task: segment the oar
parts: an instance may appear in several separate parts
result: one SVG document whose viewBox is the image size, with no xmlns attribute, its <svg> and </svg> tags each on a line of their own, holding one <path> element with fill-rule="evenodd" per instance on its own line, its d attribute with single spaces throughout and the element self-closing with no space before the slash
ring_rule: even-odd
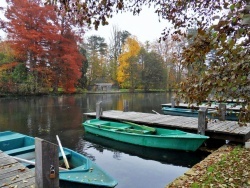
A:
<svg viewBox="0 0 250 188">
<path fill-rule="evenodd" d="M 69 166 L 69 164 L 66 157 L 63 149 L 59 138 L 57 134 L 56 136 L 60 150 L 62 154 L 65 165 L 67 169 L 71 168 Z"/>
<path fill-rule="evenodd" d="M 160 115 L 160 113 L 159 113 L 154 110 L 151 111 L 155 113 L 158 115 Z"/>
<path fill-rule="evenodd" d="M 20 158 L 13 156 L 11 157 L 20 162 L 22 162 L 33 165 L 35 166 L 35 162 L 33 161 L 28 160 Z M 69 169 L 67 169 L 60 167 L 59 166 L 59 170 L 67 171 Z"/>
</svg>

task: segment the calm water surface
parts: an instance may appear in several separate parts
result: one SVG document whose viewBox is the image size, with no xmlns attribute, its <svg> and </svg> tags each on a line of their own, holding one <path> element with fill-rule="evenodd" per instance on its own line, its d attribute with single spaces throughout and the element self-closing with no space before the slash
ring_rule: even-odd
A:
<svg viewBox="0 0 250 188">
<path fill-rule="evenodd" d="M 103 110 L 123 110 L 123 100 L 129 101 L 129 110 L 134 111 L 152 113 L 153 109 L 161 114 L 161 104 L 170 102 L 171 94 L 167 93 L 155 93 L 141 94 L 94 94 L 55 96 L 8 98 L 4 98 L 0 99 L 0 131 L 10 130 L 45 139 L 52 142 L 56 143 L 56 134 L 60 137 L 63 146 L 70 148 L 89 157 L 104 169 L 118 181 L 118 188 L 163 188 L 177 177 L 181 175 L 192 166 L 204 158 L 207 154 L 200 152 L 188 152 L 169 150 L 153 149 L 136 146 L 118 142 L 96 136 L 85 132 L 81 123 L 87 119 L 82 113 L 95 111 L 96 102 L 102 101 Z"/>
</svg>

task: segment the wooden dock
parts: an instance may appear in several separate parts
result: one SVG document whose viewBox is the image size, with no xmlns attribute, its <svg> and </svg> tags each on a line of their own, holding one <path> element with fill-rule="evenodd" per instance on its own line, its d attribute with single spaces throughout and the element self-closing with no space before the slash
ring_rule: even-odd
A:
<svg viewBox="0 0 250 188">
<path fill-rule="evenodd" d="M 12 187 L 13 188 L 27 187 L 34 188 L 35 186 L 35 172 L 27 168 L 23 165 L 8 155 L 1 151 L 0 152 L 0 187 L 3 188 L 8 188 Z"/>
<path fill-rule="evenodd" d="M 160 127 L 164 128 L 177 129 L 185 131 L 197 133 L 198 127 L 198 118 L 194 117 L 172 116 L 168 115 L 154 114 L 150 113 L 132 112 L 126 112 L 120 111 L 113 110 L 109 111 L 103 111 L 101 118 L 104 119 L 120 121 L 128 121 L 140 124 L 142 124 L 154 127 Z M 236 121 L 221 121 L 217 120 L 212 122 L 208 122 L 208 125 L 205 134 L 212 139 L 217 139 L 233 141 L 241 143 L 245 143 L 250 137 L 250 122 L 245 126 L 240 127 Z M 83 113 L 88 117 L 92 117 L 92 118 L 96 116 L 96 111 L 91 113 Z"/>
</svg>

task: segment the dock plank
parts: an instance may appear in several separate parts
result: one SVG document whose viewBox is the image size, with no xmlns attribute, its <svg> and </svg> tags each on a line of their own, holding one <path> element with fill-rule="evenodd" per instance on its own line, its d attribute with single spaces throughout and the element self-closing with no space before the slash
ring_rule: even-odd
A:
<svg viewBox="0 0 250 188">
<path fill-rule="evenodd" d="M 31 170 L 25 167 L 25 166 L 18 162 L 10 156 L 1 151 L 0 152 L 0 187 L 8 188 L 11 187 L 35 187 L 35 175 L 34 171 Z"/>
<path fill-rule="evenodd" d="M 197 132 L 198 128 L 198 117 L 191 117 L 177 116 L 157 114 L 150 113 L 134 112 L 126 112 L 115 110 L 109 111 L 104 111 L 100 118 L 105 119 L 120 121 L 129 121 L 150 126 L 157 127 L 176 129 L 187 131 Z M 247 126 L 239 126 L 237 122 L 233 121 L 221 121 L 217 120 L 212 122 L 210 120 L 205 133 L 212 138 L 235 141 L 243 143 L 250 139 L 250 123 L 247 123 Z M 92 112 L 90 113 L 83 113 L 88 117 L 95 117 L 96 113 Z"/>
</svg>

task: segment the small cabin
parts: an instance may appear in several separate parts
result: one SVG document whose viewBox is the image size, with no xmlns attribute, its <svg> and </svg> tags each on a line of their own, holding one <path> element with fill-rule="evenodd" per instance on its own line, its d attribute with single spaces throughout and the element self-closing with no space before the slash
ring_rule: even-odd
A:
<svg viewBox="0 0 250 188">
<path fill-rule="evenodd" d="M 95 89 L 93 90 L 98 91 L 111 91 L 112 87 L 113 84 L 111 83 L 95 83 Z"/>
</svg>

